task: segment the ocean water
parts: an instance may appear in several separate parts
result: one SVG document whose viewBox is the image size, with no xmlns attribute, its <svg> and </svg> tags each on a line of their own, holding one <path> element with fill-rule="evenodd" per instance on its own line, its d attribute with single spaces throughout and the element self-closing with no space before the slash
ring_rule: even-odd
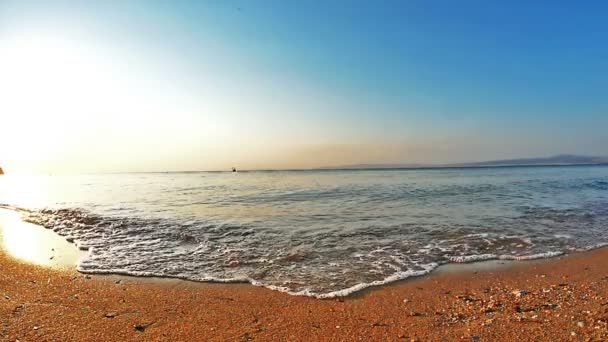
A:
<svg viewBox="0 0 608 342">
<path fill-rule="evenodd" d="M 0 176 L 0 206 L 21 212 L 23 220 L 39 224 L 54 231 L 88 252 L 78 265 L 79 272 L 104 273 L 183 278 L 198 281 L 245 282 L 295 294 L 322 298 L 346 295 L 360 289 L 430 272 L 440 264 L 491 259 L 521 260 L 551 256 L 598 247 L 608 243 L 608 167 L 597 166 L 523 167 L 459 169 L 408 170 L 225 172 L 108 174 L 68 176 Z"/>
</svg>

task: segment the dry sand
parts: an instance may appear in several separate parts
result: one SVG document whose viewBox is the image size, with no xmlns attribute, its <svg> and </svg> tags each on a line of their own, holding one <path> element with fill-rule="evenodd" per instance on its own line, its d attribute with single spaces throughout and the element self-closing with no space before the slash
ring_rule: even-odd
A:
<svg viewBox="0 0 608 342">
<path fill-rule="evenodd" d="M 608 248 L 540 262 L 509 263 L 496 268 L 487 263 L 468 266 L 456 272 L 454 267 L 423 277 L 365 291 L 345 299 L 325 300 L 293 296 L 246 284 L 208 284 L 166 279 L 143 279 L 113 276 L 86 276 L 71 269 L 60 270 L 28 264 L 0 251 L 0 340 L 15 341 L 107 341 L 140 340 L 187 341 L 221 340 L 300 341 L 332 340 L 337 341 L 375 341 L 380 340 L 433 341 L 437 340 L 514 341 L 608 340 Z"/>
</svg>

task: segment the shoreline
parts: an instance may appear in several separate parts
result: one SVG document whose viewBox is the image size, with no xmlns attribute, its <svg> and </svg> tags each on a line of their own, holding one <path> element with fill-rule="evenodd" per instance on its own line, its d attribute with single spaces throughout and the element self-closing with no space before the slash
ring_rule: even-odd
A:
<svg viewBox="0 0 608 342">
<path fill-rule="evenodd" d="M 33 265 L 8 255 L 4 249 L 0 251 L 0 317 L 5 317 L 0 325 L 0 339 L 13 340 L 185 340 L 192 339 L 215 340 L 401 340 L 411 341 L 464 340 L 482 341 L 489 340 L 608 340 L 608 248 L 604 247 L 587 252 L 530 261 L 510 261 L 500 260 L 440 266 L 429 274 L 361 290 L 349 296 L 323 300 L 301 296 L 294 296 L 246 283 L 204 283 L 168 278 L 146 278 L 112 275 L 90 275 L 78 273 L 74 268 L 52 268 Z"/>
<path fill-rule="evenodd" d="M 522 339 L 522 334 L 527 334 L 525 340 L 582 340 L 586 337 L 597 340 L 608 338 L 608 266 L 603 262 L 608 256 L 608 247 L 596 250 L 537 262 L 517 263 L 494 269 L 439 272 L 358 292 L 352 296 L 322 300 L 308 297 L 294 296 L 247 284 L 202 283 L 168 278 L 143 278 L 111 275 L 93 276 L 81 274 L 74 270 L 44 268 L 19 261 L 0 251 L 0 265 L 4 271 L 0 277 L 0 314 L 8 319 L 0 328 L 0 338 L 27 340 L 45 339 L 50 341 L 104 339 L 119 340 L 203 338 L 209 340 L 352 340 L 357 338 L 391 340 L 403 339 L 416 341 L 469 339 L 476 340 L 505 340 Z"/>
<path fill-rule="evenodd" d="M 368 292 L 381 288 L 426 277 L 434 274 L 467 272 L 490 271 L 517 266 L 522 263 L 541 262 L 570 254 L 562 253 L 551 256 L 517 260 L 500 258 L 484 259 L 472 259 L 468 261 L 440 264 L 428 271 L 393 280 L 379 280 L 380 284 L 365 283 L 330 293 L 313 296 L 274 289 L 248 281 L 221 282 L 217 281 L 198 281 L 185 278 L 154 276 L 146 276 L 117 273 L 92 273 L 77 271 L 78 261 L 87 254 L 89 250 L 81 250 L 73 241 L 68 243 L 67 239 L 40 225 L 22 221 L 21 216 L 18 212 L 5 208 L 0 208 L 0 249 L 12 251 L 18 249 L 18 254 L 13 253 L 13 257 L 38 266 L 64 270 L 73 270 L 80 274 L 96 277 L 116 277 L 141 281 L 165 281 L 170 280 L 197 283 L 220 284 L 244 284 L 259 287 L 293 296 L 314 298 L 319 300 L 346 298 L 357 296 L 363 292 Z M 26 253 L 25 257 L 19 248 L 10 248 L 5 237 L 7 228 L 14 232 L 21 231 L 17 237 L 23 240 L 27 239 L 29 244 L 33 242 L 33 248 L 46 249 L 47 253 Z M 361 289 L 353 289 L 360 285 Z"/>
</svg>

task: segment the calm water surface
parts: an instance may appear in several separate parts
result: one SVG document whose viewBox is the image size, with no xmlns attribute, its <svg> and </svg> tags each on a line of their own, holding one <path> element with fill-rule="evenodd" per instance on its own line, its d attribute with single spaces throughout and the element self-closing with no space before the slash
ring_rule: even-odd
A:
<svg viewBox="0 0 608 342">
<path fill-rule="evenodd" d="M 0 205 L 20 212 L 24 220 L 43 225 L 90 252 L 77 267 L 83 272 L 175 277 L 201 281 L 245 281 L 296 294 L 324 297 L 344 295 L 363 288 L 426 273 L 443 263 L 490 259 L 530 259 L 592 248 L 608 243 L 608 166 L 534 167 L 467 169 L 359 171 L 310 171 L 211 173 L 115 174 L 67 176 L 0 176 Z"/>
</svg>

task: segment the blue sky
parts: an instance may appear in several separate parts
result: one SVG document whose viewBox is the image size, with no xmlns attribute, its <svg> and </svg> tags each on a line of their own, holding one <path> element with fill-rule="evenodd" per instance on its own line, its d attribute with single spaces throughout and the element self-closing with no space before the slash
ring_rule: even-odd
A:
<svg viewBox="0 0 608 342">
<path fill-rule="evenodd" d="M 59 51 L 75 51 L 85 75 L 90 69 L 103 70 L 110 87 L 85 93 L 89 103 L 106 102 L 121 104 L 93 113 L 82 107 L 53 102 L 56 115 L 70 122 L 95 122 L 107 130 L 98 135 L 92 127 L 55 127 L 66 135 L 43 165 L 34 160 L 17 159 L 15 151 L 7 159 L 25 165 L 52 168 L 88 158 L 84 150 L 99 152 L 87 165 L 101 170 L 216 169 L 235 164 L 250 168 L 315 167 L 334 163 L 413 162 L 436 163 L 544 155 L 559 153 L 608 154 L 608 108 L 605 92 L 608 87 L 607 5 L 600 2 L 508 1 L 190 1 L 20 2 L 0 2 L 0 47 L 12 52 L 27 42 L 22 54 L 57 53 L 57 62 L 34 59 L 39 67 L 73 72 Z M 95 90 L 96 77 L 76 79 L 71 83 L 62 85 L 67 93 L 74 93 L 75 82 Z M 112 79 L 123 79 L 130 86 L 112 96 Z M 30 109 L 19 116 L 37 120 L 42 113 Z M 21 110 L 14 105 L 3 110 L 1 115 Z M 54 86 L 57 74 L 44 83 Z M 138 96 L 128 96 L 135 86 Z M 31 141 L 30 151 L 39 145 Z M 18 133 L 19 123 L 10 130 Z M 13 60 L 23 60 L 16 52 Z M 151 143 L 156 153 L 148 152 Z"/>
</svg>

